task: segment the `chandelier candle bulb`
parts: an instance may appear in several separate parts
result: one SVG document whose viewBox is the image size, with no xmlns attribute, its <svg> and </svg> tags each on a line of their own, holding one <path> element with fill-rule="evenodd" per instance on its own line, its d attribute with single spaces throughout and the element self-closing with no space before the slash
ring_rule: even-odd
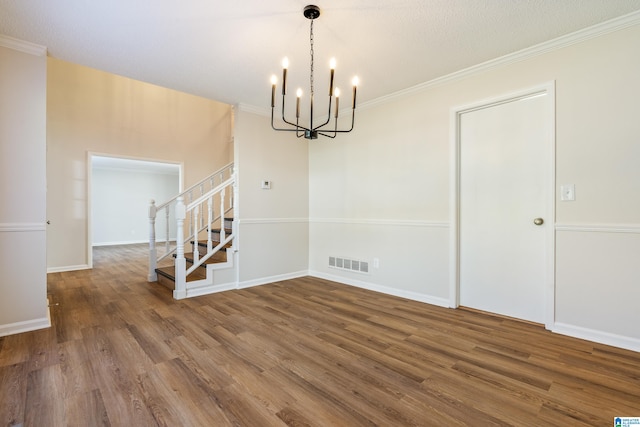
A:
<svg viewBox="0 0 640 427">
<path fill-rule="evenodd" d="M 357 86 L 359 82 L 359 80 L 357 76 L 355 77 L 354 77 L 352 81 L 353 87 L 353 98 L 352 109 L 355 110 L 356 106 L 356 96 Z"/>
<path fill-rule="evenodd" d="M 336 61 L 333 57 L 330 61 L 330 77 L 329 96 L 333 96 L 334 75 L 336 65 Z"/>
<path fill-rule="evenodd" d="M 340 92 L 339 88 L 336 88 L 335 91 L 335 119 L 337 119 L 339 114 L 339 100 Z"/>
<path fill-rule="evenodd" d="M 287 71 L 289 64 L 288 58 L 285 57 L 282 62 L 283 70 L 283 76 L 282 91 L 282 95 L 285 96 L 286 94 L 286 83 Z"/>
<path fill-rule="evenodd" d="M 302 95 L 302 91 L 300 88 L 297 90 L 296 111 L 296 118 L 299 118 L 300 114 L 300 99 Z"/>
<path fill-rule="evenodd" d="M 271 106 L 272 108 L 275 107 L 275 94 L 277 79 L 275 75 L 272 75 L 271 78 L 272 87 L 271 100 Z"/>
</svg>

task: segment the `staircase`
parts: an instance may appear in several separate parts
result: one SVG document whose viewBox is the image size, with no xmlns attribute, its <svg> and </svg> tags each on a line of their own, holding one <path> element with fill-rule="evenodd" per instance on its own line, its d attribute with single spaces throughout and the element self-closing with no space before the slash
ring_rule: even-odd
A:
<svg viewBox="0 0 640 427">
<path fill-rule="evenodd" d="M 207 266 L 211 265 L 214 269 L 218 269 L 232 267 L 233 247 L 229 242 L 216 252 L 189 274 L 186 277 L 186 282 L 197 282 L 206 281 Z M 157 275 L 157 282 L 170 289 L 175 290 L 175 260 L 178 254 L 174 253 L 170 261 L 166 266 L 154 268 Z M 184 257 L 188 268 L 192 266 L 197 258 L 200 258 L 200 254 L 207 252 L 207 242 L 197 242 L 198 251 L 198 255 L 195 254 L 196 241 L 190 241 L 191 252 L 185 253 Z M 221 229 L 210 229 L 212 243 L 216 247 L 220 242 Z M 224 218 L 224 227 L 227 235 L 232 233 L 233 227 L 233 217 Z"/>
<path fill-rule="evenodd" d="M 149 211 L 150 228 L 149 239 L 149 267 L 148 282 L 156 281 L 173 290 L 173 297 L 178 299 L 215 292 L 214 271 L 233 267 L 235 248 L 234 241 L 236 233 L 233 218 L 236 188 L 235 172 L 231 163 L 158 207 L 152 199 Z M 164 227 L 160 227 L 164 244 L 156 247 L 156 220 L 164 221 Z M 189 247 L 191 252 L 185 253 L 185 246 Z"/>
</svg>

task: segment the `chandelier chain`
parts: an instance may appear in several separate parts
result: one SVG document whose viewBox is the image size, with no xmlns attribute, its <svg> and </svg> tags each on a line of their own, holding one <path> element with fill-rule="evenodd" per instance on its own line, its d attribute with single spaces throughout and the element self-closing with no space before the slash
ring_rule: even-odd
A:
<svg viewBox="0 0 640 427">
<path fill-rule="evenodd" d="M 313 99 L 314 89 L 314 44 L 313 25 L 314 19 L 311 19 L 310 28 L 310 91 L 311 99 Z"/>
</svg>

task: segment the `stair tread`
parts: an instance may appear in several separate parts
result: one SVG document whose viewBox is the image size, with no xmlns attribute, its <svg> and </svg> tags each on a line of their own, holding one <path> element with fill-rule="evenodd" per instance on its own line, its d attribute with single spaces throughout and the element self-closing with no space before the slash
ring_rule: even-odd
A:
<svg viewBox="0 0 640 427">
<path fill-rule="evenodd" d="M 163 276 L 168 279 L 175 282 L 175 267 L 171 266 L 166 267 L 158 268 L 156 270 L 156 274 Z M 186 277 L 187 282 L 205 279 L 206 277 L 206 271 L 203 269 L 197 269 Z"/>
</svg>

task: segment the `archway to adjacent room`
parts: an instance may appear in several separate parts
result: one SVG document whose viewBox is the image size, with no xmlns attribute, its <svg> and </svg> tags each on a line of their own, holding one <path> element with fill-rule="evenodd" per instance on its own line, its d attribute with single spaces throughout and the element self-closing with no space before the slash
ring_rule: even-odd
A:
<svg viewBox="0 0 640 427">
<path fill-rule="evenodd" d="M 93 246 L 104 246 L 143 243 L 148 242 L 149 223 L 148 216 L 149 201 L 153 199 L 160 203 L 178 194 L 183 188 L 183 168 L 181 163 L 139 158 L 114 156 L 105 154 L 88 153 L 88 241 L 89 267 L 93 264 Z"/>
</svg>

